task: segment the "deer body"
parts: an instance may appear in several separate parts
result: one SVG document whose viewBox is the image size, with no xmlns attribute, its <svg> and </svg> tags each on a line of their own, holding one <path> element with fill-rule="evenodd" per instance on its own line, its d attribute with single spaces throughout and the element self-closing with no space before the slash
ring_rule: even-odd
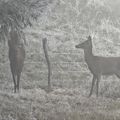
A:
<svg viewBox="0 0 120 120">
<path fill-rule="evenodd" d="M 88 67 L 90 70 L 94 75 L 100 75 L 98 74 L 104 75 L 108 75 L 117 74 L 118 72 L 119 69 L 120 71 L 120 56 L 119 58 L 115 57 L 117 58 L 111 57 L 107 57 L 109 58 L 94 56 L 91 54 L 92 57 L 88 57 L 91 55 L 89 53 L 89 56 L 86 56 L 85 54 L 85 60 L 88 66 Z"/>
<path fill-rule="evenodd" d="M 76 45 L 76 48 L 80 48 L 84 50 L 85 60 L 87 64 L 89 69 L 93 75 L 92 85 L 91 90 L 89 96 L 91 96 L 93 91 L 93 87 L 95 83 L 96 78 L 97 80 L 97 89 L 96 93 L 98 97 L 99 82 L 102 74 L 103 75 L 111 75 L 115 74 L 116 76 L 120 78 L 120 57 L 106 57 L 94 56 L 92 52 L 92 43 L 91 36 L 89 36 L 87 41 L 84 42 L 78 45 Z"/>
<path fill-rule="evenodd" d="M 19 86 L 20 78 L 22 70 L 24 63 L 25 55 L 25 51 L 24 44 L 19 42 L 21 41 L 20 40 L 17 33 L 15 31 L 11 31 L 10 34 L 10 39 L 8 40 L 9 52 L 9 58 L 11 71 L 13 79 L 14 85 L 14 92 L 16 92 L 16 89 L 19 90 Z M 17 81 L 16 79 L 17 76 Z"/>
</svg>

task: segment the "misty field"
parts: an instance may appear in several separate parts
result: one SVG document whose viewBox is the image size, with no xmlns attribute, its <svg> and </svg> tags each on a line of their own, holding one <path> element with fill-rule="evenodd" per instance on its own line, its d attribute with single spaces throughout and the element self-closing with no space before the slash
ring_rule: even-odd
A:
<svg viewBox="0 0 120 120">
<path fill-rule="evenodd" d="M 100 119 L 107 120 L 119 120 L 120 118 L 120 80 L 115 76 L 105 76 L 101 78 L 99 95 L 98 99 L 95 94 L 95 88 L 94 93 L 92 97 L 88 98 L 90 90 L 92 79 L 92 75 L 88 69 L 86 64 L 84 60 L 84 55 L 82 50 L 77 50 L 73 48 L 74 46 L 71 48 L 63 43 L 60 51 L 59 45 L 52 52 L 53 44 L 48 43 L 49 47 L 49 56 L 51 61 L 52 69 L 52 75 L 51 80 L 52 88 L 50 92 L 48 92 L 47 87 L 47 67 L 42 47 L 42 43 L 33 41 L 29 43 L 26 47 L 26 58 L 24 68 L 21 79 L 20 84 L 20 92 L 14 94 L 13 89 L 13 82 L 9 66 L 7 51 L 7 47 L 5 50 L 5 46 L 1 46 L 1 55 L 0 62 L 1 60 L 0 79 L 0 120 L 102 120 Z M 38 39 L 34 34 L 28 35 L 29 39 Z"/>
</svg>

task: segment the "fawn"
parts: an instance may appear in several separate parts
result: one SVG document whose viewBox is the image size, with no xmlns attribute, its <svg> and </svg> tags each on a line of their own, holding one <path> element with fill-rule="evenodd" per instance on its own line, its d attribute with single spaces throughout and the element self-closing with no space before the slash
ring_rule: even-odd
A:
<svg viewBox="0 0 120 120">
<path fill-rule="evenodd" d="M 96 87 L 97 85 L 96 95 L 98 96 L 99 85 L 99 81 L 100 81 L 102 75 L 111 75 L 115 74 L 119 79 L 120 77 L 120 57 L 106 57 L 94 56 L 92 52 L 92 39 L 90 35 L 87 40 L 84 42 L 75 46 L 76 48 L 80 48 L 84 50 L 84 52 L 85 60 L 87 64 L 89 69 L 93 75 L 92 84 L 90 92 L 89 97 L 91 96 L 93 91 L 93 87 L 95 83 L 95 80 L 97 80 Z"/>
<path fill-rule="evenodd" d="M 19 86 L 20 78 L 23 66 L 24 65 L 25 53 L 24 43 L 22 43 L 17 33 L 17 31 L 11 31 L 10 34 L 10 39 L 8 40 L 9 54 L 9 58 L 11 71 L 13 79 L 14 85 L 14 91 L 15 93 L 17 89 L 19 92 Z M 17 79 L 16 81 L 16 77 L 17 75 Z"/>
</svg>

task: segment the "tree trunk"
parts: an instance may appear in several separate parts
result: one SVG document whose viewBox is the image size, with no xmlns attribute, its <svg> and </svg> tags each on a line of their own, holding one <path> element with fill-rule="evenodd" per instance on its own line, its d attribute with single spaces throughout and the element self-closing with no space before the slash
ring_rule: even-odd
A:
<svg viewBox="0 0 120 120">
<path fill-rule="evenodd" d="M 45 38 L 44 37 L 42 41 L 43 43 L 43 48 L 46 60 L 48 68 L 48 88 L 51 88 L 51 82 L 50 84 L 51 78 L 51 72 L 52 74 L 51 70 L 51 66 L 48 53 L 47 44 L 47 39 Z"/>
</svg>

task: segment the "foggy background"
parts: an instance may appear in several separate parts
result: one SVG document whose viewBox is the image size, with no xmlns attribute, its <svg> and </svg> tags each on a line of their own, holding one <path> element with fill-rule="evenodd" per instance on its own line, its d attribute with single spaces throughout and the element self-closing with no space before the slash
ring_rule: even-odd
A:
<svg viewBox="0 0 120 120">
<path fill-rule="evenodd" d="M 0 45 L 0 52 L 1 50 L 0 59 L 0 120 L 102 120 L 120 120 L 120 80 L 115 76 L 104 76 L 101 78 L 100 85 L 99 97 L 97 98 L 94 91 L 92 98 L 88 98 L 91 86 L 92 79 L 92 75 L 90 72 L 84 59 L 84 54 L 83 50 L 74 48 L 76 47 L 74 46 L 85 41 L 90 34 L 92 36 L 93 50 L 94 55 L 107 57 L 110 56 L 120 56 L 120 0 L 54 0 L 52 4 L 50 4 L 38 20 L 35 22 L 33 27 L 28 27 L 24 30 L 25 32 L 27 42 L 26 49 L 26 55 L 24 67 L 20 83 L 20 93 L 14 94 L 13 91 L 13 82 L 9 66 L 8 57 L 8 49 L 6 46 Z M 48 72 L 45 58 L 42 45 L 42 40 L 45 36 L 48 40 L 48 52 L 51 64 L 52 72 L 51 80 L 52 88 L 51 92 L 46 91 L 47 85 L 47 76 Z"/>
</svg>

